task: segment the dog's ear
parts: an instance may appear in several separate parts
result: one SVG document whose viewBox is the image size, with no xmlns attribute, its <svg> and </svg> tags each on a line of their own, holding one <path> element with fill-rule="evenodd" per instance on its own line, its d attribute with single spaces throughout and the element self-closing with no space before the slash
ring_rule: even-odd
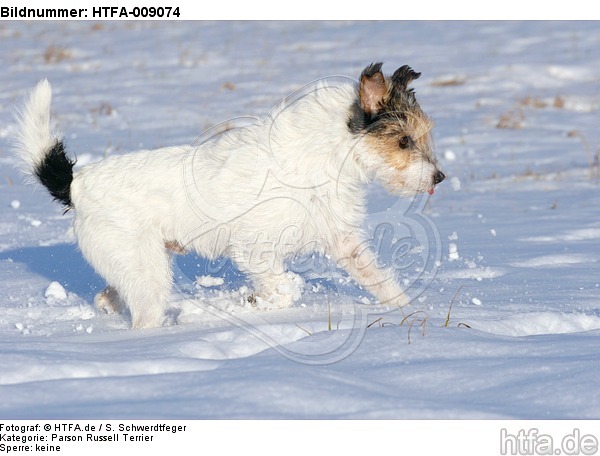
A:
<svg viewBox="0 0 600 456">
<path fill-rule="evenodd" d="M 414 80 L 419 78 L 421 74 L 416 72 L 408 65 L 404 65 L 396 70 L 391 77 L 392 83 L 395 89 L 406 90 L 410 82 Z"/>
<path fill-rule="evenodd" d="M 386 97 L 388 90 L 384 77 L 381 71 L 382 63 L 373 63 L 365 68 L 362 73 L 360 79 L 360 89 L 359 91 L 360 105 L 364 112 L 372 117 L 375 116 L 384 104 L 384 98 Z"/>
</svg>

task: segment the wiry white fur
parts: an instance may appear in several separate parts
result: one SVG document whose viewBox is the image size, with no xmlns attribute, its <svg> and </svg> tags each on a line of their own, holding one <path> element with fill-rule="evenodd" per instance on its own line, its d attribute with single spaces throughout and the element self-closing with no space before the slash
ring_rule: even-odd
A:
<svg viewBox="0 0 600 456">
<path fill-rule="evenodd" d="M 279 306 L 291 305 L 292 298 L 286 285 L 291 279 L 284 266 L 286 259 L 298 253 L 317 251 L 328 254 L 382 302 L 402 306 L 408 303 L 391 270 L 379 268 L 371 251 L 363 248 L 365 236 L 360 227 L 365 215 L 364 185 L 385 163 L 374 164 L 363 136 L 351 133 L 347 126 L 350 107 L 357 97 L 357 88 L 354 84 L 321 85 L 289 106 L 281 105 L 268 117 L 244 128 L 237 128 L 208 139 L 199 146 L 172 147 L 117 156 L 87 166 L 75 173 L 70 195 L 75 209 L 74 228 L 82 253 L 112 288 L 102 294 L 98 300 L 105 308 L 108 300 L 121 301 L 129 308 L 135 329 L 161 325 L 172 281 L 170 252 L 165 248 L 165 242 L 179 245 L 208 258 L 228 256 L 253 279 L 258 297 Z M 22 116 L 19 153 L 28 164 L 35 165 L 51 142 L 48 127 L 50 87 L 44 80 L 35 89 Z M 394 171 L 385 168 L 386 178 L 392 179 Z"/>
<path fill-rule="evenodd" d="M 25 174 L 29 175 L 33 174 L 37 165 L 41 162 L 49 148 L 55 143 L 56 139 L 52 134 L 50 128 L 50 107 L 52 95 L 51 87 L 48 81 L 44 79 L 37 84 L 27 100 L 22 110 L 17 113 L 18 127 L 18 131 L 15 141 L 15 147 L 19 161 L 19 167 Z"/>
</svg>

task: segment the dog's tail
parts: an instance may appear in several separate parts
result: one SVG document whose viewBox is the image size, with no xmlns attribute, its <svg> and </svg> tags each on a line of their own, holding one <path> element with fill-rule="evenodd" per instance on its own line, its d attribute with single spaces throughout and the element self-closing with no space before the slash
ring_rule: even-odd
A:
<svg viewBox="0 0 600 456">
<path fill-rule="evenodd" d="M 60 202 L 68 208 L 72 207 L 70 187 L 73 179 L 73 168 L 75 161 L 66 156 L 64 142 L 50 131 L 50 107 L 52 95 L 50 83 L 46 80 L 42 80 L 36 86 L 17 115 L 19 131 L 16 138 L 15 150 L 20 162 L 19 168 L 26 174 L 33 177 L 45 186 L 54 199 Z"/>
</svg>

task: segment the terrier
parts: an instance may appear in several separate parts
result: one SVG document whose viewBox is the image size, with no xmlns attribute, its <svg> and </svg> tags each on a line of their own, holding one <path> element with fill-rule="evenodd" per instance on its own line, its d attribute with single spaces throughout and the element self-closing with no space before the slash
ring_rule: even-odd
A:
<svg viewBox="0 0 600 456">
<path fill-rule="evenodd" d="M 366 66 L 358 82 L 321 83 L 291 104 L 283 102 L 268 116 L 250 125 L 225 131 L 196 146 L 169 147 L 110 157 L 73 171 L 75 161 L 66 155 L 64 141 L 50 131 L 51 88 L 46 79 L 37 84 L 18 116 L 19 130 L 15 146 L 23 172 L 37 179 L 64 208 L 74 210 L 74 231 L 82 254 L 109 286 L 94 299 L 100 309 L 129 309 L 133 328 L 161 327 L 172 284 L 172 254 L 191 251 L 210 260 L 227 255 L 252 281 L 255 289 L 253 297 L 273 306 L 287 307 L 297 298 L 294 275 L 286 271 L 286 261 L 295 255 L 317 252 L 332 259 L 384 305 L 404 306 L 409 303 L 392 270 L 378 266 L 374 253 L 364 247 L 367 237 L 361 226 L 365 216 L 365 183 L 378 181 L 391 193 L 408 196 L 426 192 L 433 195 L 435 186 L 445 179 L 434 153 L 430 133 L 433 123 L 420 107 L 409 84 L 421 75 L 405 65 L 389 76 L 383 76 L 381 62 Z"/>
</svg>

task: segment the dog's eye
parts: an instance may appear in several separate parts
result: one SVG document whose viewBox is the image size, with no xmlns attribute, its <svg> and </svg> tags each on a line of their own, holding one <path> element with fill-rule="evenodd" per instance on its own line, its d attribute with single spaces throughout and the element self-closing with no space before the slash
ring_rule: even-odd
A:
<svg viewBox="0 0 600 456">
<path fill-rule="evenodd" d="M 402 149 L 406 149 L 410 146 L 411 140 L 412 139 L 408 136 L 403 136 L 399 141 L 399 147 Z"/>
</svg>

